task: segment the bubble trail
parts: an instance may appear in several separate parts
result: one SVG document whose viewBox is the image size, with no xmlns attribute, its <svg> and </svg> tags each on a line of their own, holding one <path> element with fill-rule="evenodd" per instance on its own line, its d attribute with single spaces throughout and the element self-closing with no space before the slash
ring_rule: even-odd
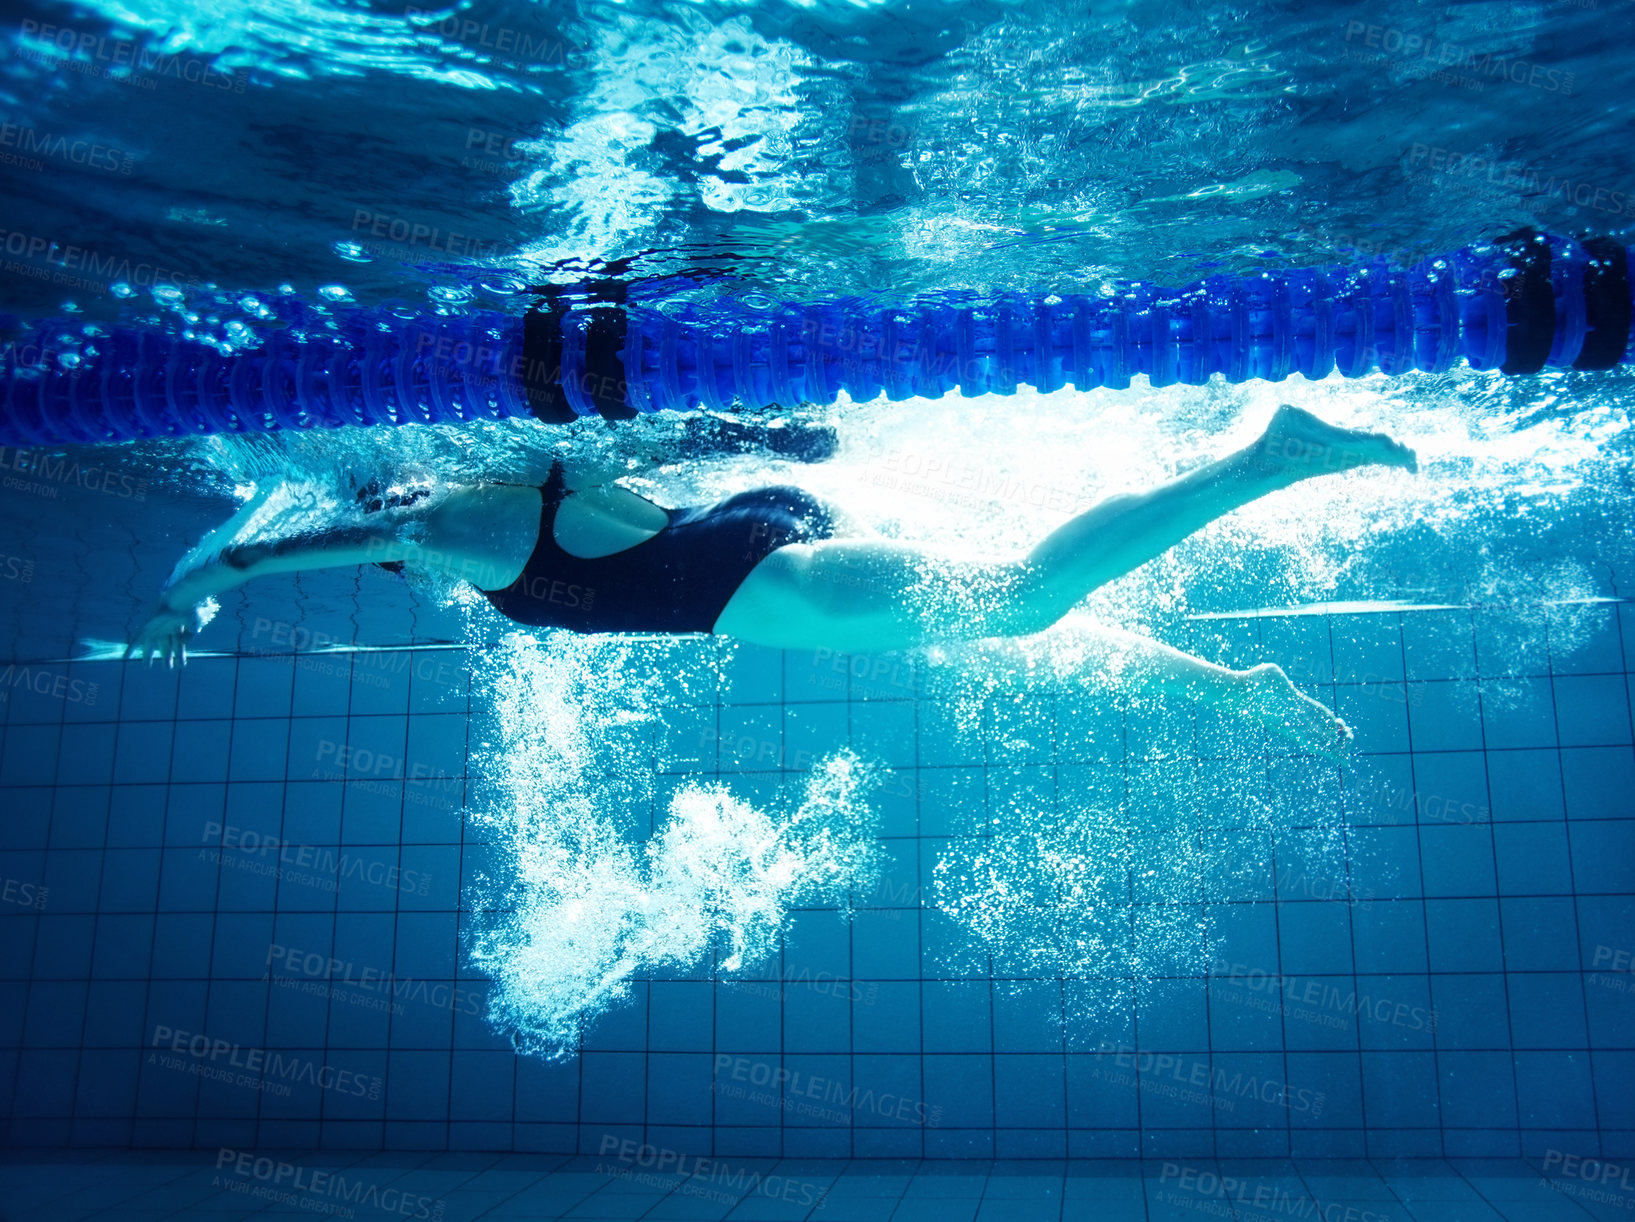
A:
<svg viewBox="0 0 1635 1222">
<path fill-rule="evenodd" d="M 562 632 L 537 643 L 514 633 L 487 666 L 498 736 L 480 754 L 494 792 L 474 811 L 473 822 L 499 846 L 500 863 L 477 880 L 472 961 L 495 981 L 488 1018 L 522 1051 L 555 1059 L 571 1054 L 585 1026 L 629 996 L 632 983 L 646 972 L 692 973 L 718 951 L 723 972 L 751 969 L 776 953 L 791 910 L 804 905 L 848 910 L 850 894 L 870 892 L 877 881 L 876 816 L 866 800 L 880 773 L 850 750 L 838 750 L 815 764 L 786 814 L 751 804 L 717 781 L 684 780 L 663 805 L 664 815 L 644 844 L 636 841 L 667 765 L 667 731 L 688 696 L 714 690 L 713 655 L 682 642 L 640 638 L 576 638 Z"/>
</svg>

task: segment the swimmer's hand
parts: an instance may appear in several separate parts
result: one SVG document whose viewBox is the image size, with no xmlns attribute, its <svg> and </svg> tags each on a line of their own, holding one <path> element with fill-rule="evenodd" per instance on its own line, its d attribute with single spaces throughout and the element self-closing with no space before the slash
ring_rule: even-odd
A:
<svg viewBox="0 0 1635 1222">
<path fill-rule="evenodd" d="M 125 659 L 145 660 L 151 665 L 156 658 L 164 660 L 168 666 L 174 668 L 178 661 L 185 665 L 187 658 L 187 643 L 212 618 L 215 608 L 213 602 L 179 609 L 162 602 L 153 612 L 125 653 Z"/>
</svg>

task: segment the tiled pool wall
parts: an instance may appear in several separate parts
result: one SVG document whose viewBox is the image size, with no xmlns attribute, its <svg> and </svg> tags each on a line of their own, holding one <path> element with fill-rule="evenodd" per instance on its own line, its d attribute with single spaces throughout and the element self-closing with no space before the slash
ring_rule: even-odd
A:
<svg viewBox="0 0 1635 1222">
<path fill-rule="evenodd" d="M 1196 649 L 1234 666 L 1276 660 L 1358 728 L 1358 770 L 1345 781 L 1343 836 L 1313 839 L 1297 814 L 1314 777 L 1339 774 L 1259 746 L 1260 733 L 1189 710 L 1143 711 L 1095 696 L 996 700 L 979 728 L 962 727 L 902 660 L 738 651 L 719 699 L 673 731 L 675 752 L 749 797 L 771 793 L 827 748 L 847 742 L 897 770 L 881 801 L 886 877 L 848 922 L 823 909 L 794 914 L 780 958 L 753 979 L 647 978 L 560 1064 L 516 1055 L 484 1019 L 488 984 L 465 960 L 466 885 L 493 855 L 460 817 L 473 786 L 467 762 L 485 693 L 470 689 L 463 650 L 198 658 L 177 672 L 108 662 L 9 670 L 0 769 L 0 1077 L 12 1145 L 476 1149 L 597 1154 L 613 1138 L 689 1154 L 798 1158 L 975 1158 L 1635 1155 L 1635 776 L 1628 676 L 1635 626 L 1623 606 L 1538 608 L 1542 642 L 1562 639 L 1553 618 L 1573 616 L 1573 648 L 1515 652 L 1480 609 L 1196 622 Z M 1209 977 L 1192 968 L 1135 990 L 1118 982 L 1004 978 L 967 933 L 927 904 L 931 864 L 954 837 L 983 833 L 996 815 L 1093 791 L 1131 799 L 1127 814 L 1154 850 L 1202 822 L 1242 837 L 1241 868 L 1204 878 L 1193 907 L 1214 930 Z M 1271 829 L 1227 803 L 1179 812 L 1140 799 L 1155 777 L 1180 771 L 1282 806 Z M 231 605 L 242 651 L 272 650 L 284 612 Z"/>
</svg>

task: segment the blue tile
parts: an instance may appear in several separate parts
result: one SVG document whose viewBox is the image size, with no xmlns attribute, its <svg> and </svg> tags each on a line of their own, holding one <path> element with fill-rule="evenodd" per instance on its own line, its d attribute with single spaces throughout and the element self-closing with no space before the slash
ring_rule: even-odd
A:
<svg viewBox="0 0 1635 1222">
<path fill-rule="evenodd" d="M 999 1055 L 994 1056 L 995 1123 L 1002 1128 L 1059 1128 L 1066 1122 L 1066 1098 L 1065 1065 L 1062 1055 L 1043 1054 Z"/>
<path fill-rule="evenodd" d="M 391 1053 L 388 1060 L 386 1092 L 391 1114 L 395 1119 L 442 1120 L 448 1115 L 450 1082 L 450 1053 L 446 1051 L 418 1051 L 396 1050 Z"/>
<path fill-rule="evenodd" d="M 711 1123 L 711 1056 L 707 1053 L 676 1053 L 654 1052 L 649 1058 L 645 1113 L 650 1124 L 672 1124 L 705 1125 Z M 493 1109 L 497 1118 L 509 1116 L 509 1099 L 506 1107 Z"/>
<path fill-rule="evenodd" d="M 1623 674 L 1586 676 L 1555 676 L 1553 685 L 1559 737 L 1562 746 L 1595 746 L 1628 745 L 1631 741 L 1628 686 Z"/>
<path fill-rule="evenodd" d="M 1490 751 L 1487 756 L 1493 821 L 1543 820 L 1565 818 L 1559 753 L 1555 749 Z"/>
<path fill-rule="evenodd" d="M 1594 1128 L 1595 1121 L 1588 1054 L 1583 1052 L 1539 1052 L 1519 1051 L 1514 1054 L 1520 1121 L 1524 1128 L 1574 1129 Z"/>
<path fill-rule="evenodd" d="M 238 718 L 287 717 L 291 710 L 294 670 L 287 657 L 270 658 L 240 657 L 237 666 L 236 689 L 234 695 L 234 715 Z"/>
<path fill-rule="evenodd" d="M 233 713 L 233 695 L 236 682 L 236 657 L 198 657 L 179 669 L 176 711 L 177 718 L 194 719 L 230 719 Z"/>
<path fill-rule="evenodd" d="M 1354 895 L 1373 900 L 1419 897 L 1421 893 L 1421 873 L 1418 832 L 1413 826 L 1355 828 L 1349 834 L 1349 868 Z"/>
<path fill-rule="evenodd" d="M 852 918 L 853 938 L 853 971 L 856 978 L 877 980 L 900 979 L 918 979 L 920 975 L 919 952 L 919 914 L 914 912 L 860 911 Z"/>
<path fill-rule="evenodd" d="M 1593 821 L 1574 824 L 1570 835 L 1575 887 L 1580 893 L 1627 894 L 1635 891 L 1635 819 L 1624 818 L 1615 820 Z"/>
<path fill-rule="evenodd" d="M 790 983 L 783 991 L 784 1002 L 783 1011 L 785 1047 L 791 1052 L 814 1053 L 847 1052 L 849 1041 L 848 1019 L 852 1008 L 852 983 L 831 978 L 824 980 L 804 980 Z"/>
<path fill-rule="evenodd" d="M 101 846 L 105 841 L 110 792 L 107 786 L 87 785 L 57 789 L 52 810 L 50 844 L 52 848 L 92 848 Z"/>
<path fill-rule="evenodd" d="M 855 998 L 852 1011 L 853 1048 L 859 1053 L 918 1052 L 920 1025 L 920 986 L 918 982 L 868 981 L 855 984 Z"/>
<path fill-rule="evenodd" d="M 166 800 L 164 787 L 156 785 L 115 785 L 111 792 L 106 844 L 113 847 L 143 847 L 161 845 L 163 840 Z"/>
<path fill-rule="evenodd" d="M 1556 822 L 1546 823 L 1505 823 L 1495 825 L 1492 830 L 1494 851 L 1497 861 L 1497 881 L 1500 895 L 1521 895 L 1568 894 L 1573 890 L 1566 825 Z"/>
<path fill-rule="evenodd" d="M 1353 914 L 1353 932 L 1356 967 L 1359 972 L 1379 973 L 1422 972 L 1427 968 L 1427 948 L 1423 909 L 1416 900 L 1378 901 L 1357 905 Z"/>
<path fill-rule="evenodd" d="M 1002 1053 L 1062 1052 L 1064 1045 L 1062 987 L 1057 981 L 1035 982 L 995 982 L 992 995 L 994 1042 L 995 1051 Z"/>
<path fill-rule="evenodd" d="M 1370 1128 L 1409 1129 L 1419 1127 L 1436 1127 L 1440 1122 L 1435 1058 L 1430 1052 L 1365 1052 L 1361 1053 L 1365 1122 Z"/>
<path fill-rule="evenodd" d="M 1614 672 L 1626 669 L 1619 637 L 1618 609 L 1609 606 L 1558 605 L 1545 608 L 1551 643 L 1551 664 L 1557 674 L 1585 674 Z"/>
<path fill-rule="evenodd" d="M 1439 1057 L 1441 1114 L 1443 1123 L 1450 1128 L 1470 1128 L 1513 1127 L 1517 1121 L 1516 1096 L 1509 1055 L 1505 1052 L 1472 1051 L 1468 1052 L 1445 1052 Z"/>
<path fill-rule="evenodd" d="M 62 725 L 59 741 L 56 778 L 59 785 L 105 784 L 113 780 L 116 753 L 117 726 L 111 724 L 70 724 Z"/>
<path fill-rule="evenodd" d="M 55 783 L 60 735 L 60 727 L 56 725 L 18 725 L 14 723 L 7 726 L 0 744 L 0 786 L 50 785 Z"/>
<path fill-rule="evenodd" d="M 994 1123 L 993 1061 L 988 1055 L 962 1055 L 944 1054 L 923 1057 L 925 1111 L 927 1118 L 937 1116 L 937 1127 L 951 1128 L 988 1127 Z"/>
<path fill-rule="evenodd" d="M 916 705 L 912 702 L 895 700 L 852 705 L 852 744 L 858 751 L 891 767 L 912 767 L 919 761 L 916 727 Z"/>
<path fill-rule="evenodd" d="M 1310 1100 L 1309 1106 L 1297 1106 L 1291 1109 L 1290 1121 L 1296 1128 L 1361 1128 L 1363 1121 L 1363 1105 L 1361 1067 L 1356 1053 L 1349 1052 L 1289 1052 L 1287 1059 L 1287 1079 L 1290 1096 L 1298 1103 Z"/>
<path fill-rule="evenodd" d="M 1489 750 L 1515 748 L 1543 748 L 1557 745 L 1555 711 L 1550 680 L 1546 678 L 1514 678 L 1483 681 L 1481 692 L 1485 745 Z"/>
<path fill-rule="evenodd" d="M 1365 1050 L 1401 1051 L 1431 1048 L 1443 1024 L 1442 1017 L 1433 1002 L 1429 978 L 1419 975 L 1371 976 L 1359 975 L 1356 979 L 1355 1000 L 1348 1003 L 1356 1012 L 1359 1046 Z"/>
<path fill-rule="evenodd" d="M 715 1039 L 718 1047 L 738 1051 L 776 1051 L 781 1045 L 780 1015 L 783 992 L 778 983 L 722 982 L 715 992 Z"/>
<path fill-rule="evenodd" d="M 1415 751 L 1444 751 L 1479 750 L 1483 745 L 1483 728 L 1477 683 L 1473 680 L 1442 680 L 1431 682 L 1410 682 L 1406 687 L 1405 695 Z"/>
<path fill-rule="evenodd" d="M 1420 829 L 1420 842 L 1423 885 L 1426 897 L 1475 897 L 1495 894 L 1494 850 L 1490 830 L 1486 825 L 1425 826 Z"/>
<path fill-rule="evenodd" d="M 1563 748 L 1559 755 L 1567 818 L 1578 820 L 1627 818 L 1631 812 L 1628 796 L 1635 788 L 1635 762 L 1628 748 Z"/>
<path fill-rule="evenodd" d="M 1398 616 L 1374 615 L 1336 615 L 1329 619 L 1336 681 L 1367 684 L 1400 680 L 1404 677 L 1402 643 Z"/>
<path fill-rule="evenodd" d="M 1575 909 L 1571 898 L 1563 896 L 1559 898 L 1505 898 L 1501 900 L 1501 911 L 1505 964 L 1509 970 L 1519 971 L 1577 970 L 1580 963 Z"/>
<path fill-rule="evenodd" d="M 989 1050 L 994 1043 L 988 981 L 966 981 L 944 982 L 928 981 L 922 985 L 922 1014 L 924 1049 L 929 1052 L 972 1052 Z"/>
<path fill-rule="evenodd" d="M 1485 755 L 1479 752 L 1452 751 L 1436 754 L 1414 756 L 1415 800 L 1418 821 L 1422 824 L 1444 824 L 1465 825 L 1491 822 Z"/>
<path fill-rule="evenodd" d="M 1284 972 L 1305 973 L 1349 971 L 1351 967 L 1351 929 L 1349 904 L 1330 902 L 1280 903 L 1278 910 L 1281 961 Z"/>
<path fill-rule="evenodd" d="M 1635 1052 L 1623 1051 L 1599 1051 L 1593 1054 L 1592 1065 L 1595 1092 L 1600 1126 L 1607 1130 L 1635 1130 L 1635 1092 L 1629 1089 L 1630 1082 L 1635 1080 Z"/>
<path fill-rule="evenodd" d="M 11 788 L 6 791 L 7 817 L 0 821 L 0 846 L 9 849 L 33 849 L 44 848 L 50 840 L 51 810 L 56 792 L 53 788 L 41 786 L 29 788 Z M 109 843 L 120 843 L 117 839 Z"/>
<path fill-rule="evenodd" d="M 1438 1047 L 1444 1049 L 1492 1049 L 1509 1047 L 1510 1041 L 1510 1018 L 1506 1000 L 1505 977 L 1498 974 L 1460 973 L 1432 976 L 1432 997 L 1437 1015 L 1436 1039 Z"/>
<path fill-rule="evenodd" d="M 1197 1050 L 1208 1048 L 1208 1001 L 1207 982 L 1200 979 L 1152 980 L 1139 991 L 1137 1001 L 1139 1045 L 1143 1050 Z"/>
<path fill-rule="evenodd" d="M 1508 979 L 1513 1046 L 1518 1049 L 1548 1049 L 1581 1048 L 1587 1041 L 1584 995 L 1585 984 L 1577 973 L 1528 973 L 1513 973 Z"/>
<path fill-rule="evenodd" d="M 1356 754 L 1409 751 L 1411 745 L 1407 707 L 1407 694 L 1403 683 L 1372 681 L 1366 686 L 1337 685 L 1335 692 L 1335 711 L 1355 733 L 1352 749 Z"/>
<path fill-rule="evenodd" d="M 1426 923 L 1430 954 L 1430 967 L 1433 972 L 1498 971 L 1502 968 L 1497 901 L 1492 899 L 1436 899 L 1426 901 Z"/>
</svg>

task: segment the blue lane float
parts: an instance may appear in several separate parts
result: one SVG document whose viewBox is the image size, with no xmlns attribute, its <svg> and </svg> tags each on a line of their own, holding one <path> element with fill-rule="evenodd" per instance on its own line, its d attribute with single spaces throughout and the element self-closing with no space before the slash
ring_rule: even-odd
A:
<svg viewBox="0 0 1635 1222">
<path fill-rule="evenodd" d="M 290 324 L 232 352 L 156 330 L 52 321 L 23 327 L 0 354 L 0 444 L 99 443 L 160 436 L 358 426 L 390 426 L 517 418 L 560 424 L 593 415 L 615 420 L 668 409 L 757 410 L 773 405 L 943 396 L 1126 387 L 1139 375 L 1155 386 L 1258 379 L 1447 370 L 1462 360 L 1476 369 L 1526 375 L 1550 367 L 1598 371 L 1631 359 L 1631 249 L 1611 239 L 1575 239 L 1524 232 L 1400 268 L 1380 259 L 1352 266 L 1272 270 L 1245 277 L 1216 276 L 1177 289 L 1130 281 L 1102 293 L 929 294 L 896 305 L 851 298 L 757 308 L 734 300 L 704 304 L 621 301 L 618 286 L 549 290 L 526 315 L 412 316 L 380 310 L 300 310 Z"/>
</svg>

